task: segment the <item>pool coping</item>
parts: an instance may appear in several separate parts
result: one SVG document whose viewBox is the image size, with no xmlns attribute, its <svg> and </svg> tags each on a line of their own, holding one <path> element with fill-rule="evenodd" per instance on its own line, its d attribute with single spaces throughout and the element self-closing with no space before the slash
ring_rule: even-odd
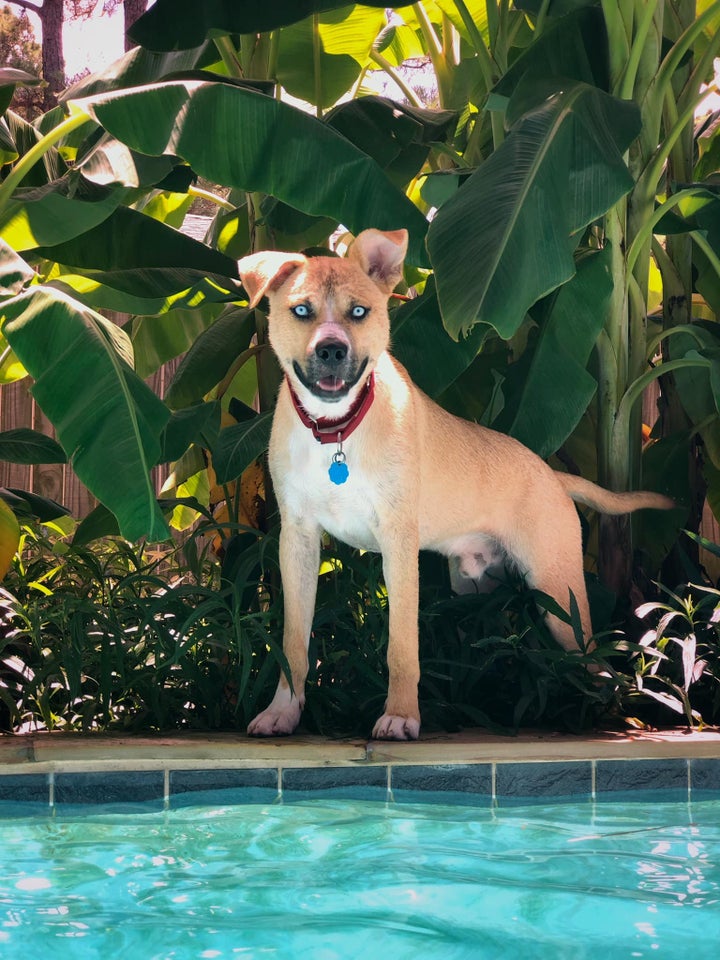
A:
<svg viewBox="0 0 720 960">
<path fill-rule="evenodd" d="M 148 769 L 170 767 L 281 767 L 286 766 L 431 765 L 601 760 L 720 759 L 720 728 L 685 729 L 608 731 L 582 736 L 550 732 L 524 731 L 515 736 L 501 736 L 476 728 L 454 733 L 424 734 L 419 741 L 386 741 L 357 738 L 333 739 L 308 735 L 272 738 L 254 738 L 232 733 L 124 736 L 108 734 L 34 733 L 0 736 L 0 774 L 55 772 L 61 769 L 90 770 Z"/>
<path fill-rule="evenodd" d="M 697 731 L 678 730 L 607 732 L 584 736 L 527 731 L 509 738 L 474 729 L 452 734 L 429 734 L 415 742 L 367 741 L 360 739 L 330 740 L 315 736 L 257 739 L 235 734 L 186 734 L 171 736 L 124 736 L 61 734 L 30 734 L 0 737 L 0 800 L 53 810 L 78 804 L 144 804 L 145 809 L 161 809 L 215 801 L 220 790 L 226 802 L 282 802 L 321 798 L 419 802 L 459 802 L 485 808 L 551 801 L 603 801 L 623 795 L 630 800 L 652 797 L 684 801 L 706 797 L 720 798 L 720 728 Z"/>
</svg>

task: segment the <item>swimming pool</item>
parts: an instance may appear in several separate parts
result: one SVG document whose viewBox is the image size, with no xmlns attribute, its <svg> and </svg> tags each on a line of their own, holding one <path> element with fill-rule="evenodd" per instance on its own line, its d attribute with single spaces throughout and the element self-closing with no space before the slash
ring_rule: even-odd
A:
<svg viewBox="0 0 720 960">
<path fill-rule="evenodd" d="M 664 802 L 655 794 L 635 794 L 633 800 L 588 799 L 538 804 L 480 805 L 460 796 L 445 804 L 324 798 L 263 803 L 231 803 L 227 792 L 187 795 L 182 803 L 166 809 L 151 800 L 127 810 L 112 804 L 39 806 L 29 817 L 17 804 L 0 804 L 0 957 L 51 956 L 66 960 L 128 956 L 142 960 L 291 957 L 318 960 L 457 958 L 558 960 L 588 958 L 674 957 L 716 958 L 720 939 L 720 798 Z"/>
</svg>

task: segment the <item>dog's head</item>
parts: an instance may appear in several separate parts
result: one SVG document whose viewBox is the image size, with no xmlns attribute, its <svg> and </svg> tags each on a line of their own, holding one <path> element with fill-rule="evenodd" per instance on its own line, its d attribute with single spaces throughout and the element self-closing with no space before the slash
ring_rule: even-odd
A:
<svg viewBox="0 0 720 960">
<path fill-rule="evenodd" d="M 407 245 L 407 231 L 384 232 L 370 229 L 358 234 L 346 258 L 322 257 L 308 258 L 301 254 L 270 251 L 257 253 L 239 261 L 239 273 L 253 307 L 266 295 L 269 302 L 269 340 L 292 386 L 311 415 L 327 403 L 337 404 L 336 410 L 350 404 L 389 342 L 387 299 L 400 279 Z"/>
</svg>

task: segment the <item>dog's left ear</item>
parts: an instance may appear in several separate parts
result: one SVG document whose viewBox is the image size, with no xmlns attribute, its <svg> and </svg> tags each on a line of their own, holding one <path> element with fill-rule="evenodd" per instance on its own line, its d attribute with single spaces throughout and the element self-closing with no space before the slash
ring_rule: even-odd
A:
<svg viewBox="0 0 720 960">
<path fill-rule="evenodd" d="M 348 258 L 355 261 L 366 274 L 387 294 L 391 293 L 401 278 L 403 265 L 408 243 L 408 232 L 404 229 L 395 231 L 385 232 L 374 229 L 368 229 L 359 234 L 349 249 Z"/>
<path fill-rule="evenodd" d="M 286 253 L 274 251 L 263 251 L 243 258 L 238 262 L 238 269 L 242 283 L 249 296 L 249 307 L 255 307 L 266 293 L 277 289 L 300 267 L 307 261 L 301 253 Z"/>
</svg>

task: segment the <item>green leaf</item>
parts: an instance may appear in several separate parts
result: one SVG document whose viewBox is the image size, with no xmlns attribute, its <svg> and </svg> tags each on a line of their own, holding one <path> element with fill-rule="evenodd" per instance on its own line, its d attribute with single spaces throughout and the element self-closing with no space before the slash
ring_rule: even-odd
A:
<svg viewBox="0 0 720 960">
<path fill-rule="evenodd" d="M 202 333 L 218 319 L 224 308 L 223 304 L 207 303 L 200 309 L 173 309 L 159 316 L 134 317 L 131 334 L 135 357 L 135 370 L 142 379 L 149 377 L 165 363 L 187 351 Z"/>
<path fill-rule="evenodd" d="M 67 459 L 64 451 L 60 445 L 50 437 L 31 429 L 17 428 L 0 433 L 0 459 L 19 464 L 35 464 L 66 463 Z"/>
<path fill-rule="evenodd" d="M 707 485 L 707 502 L 716 520 L 720 523 L 720 467 L 716 467 L 713 463 L 708 460 L 703 465 L 703 476 Z"/>
<path fill-rule="evenodd" d="M 6 322 L 4 331 L 13 348 L 35 380 L 33 395 L 52 423 L 79 479 L 116 514 L 123 536 L 131 540 L 144 536 L 163 540 L 169 533 L 157 505 L 149 470 L 161 454 L 158 439 L 170 412 L 128 366 L 132 351 L 126 335 L 107 320 L 52 290 L 38 287 L 5 304 Z"/>
<path fill-rule="evenodd" d="M 492 94 L 509 98 L 521 81 L 527 85 L 556 78 L 564 81 L 573 80 L 587 83 L 606 91 L 610 90 L 610 82 L 606 49 L 607 34 L 603 12 L 599 7 L 586 6 L 548 24 L 537 39 L 513 61 L 512 65 L 493 89 Z"/>
<path fill-rule="evenodd" d="M 16 155 L 21 157 L 36 145 L 42 137 L 42 133 L 33 125 L 9 109 L 4 116 L 7 132 L 15 148 Z M 27 188 L 46 185 L 64 174 L 67 169 L 57 149 L 53 147 L 44 154 L 41 162 L 34 165 L 24 178 L 23 186 Z"/>
<path fill-rule="evenodd" d="M 166 401 L 171 408 L 176 409 L 188 406 L 202 398 L 223 379 L 240 353 L 247 348 L 256 329 L 254 311 L 238 308 L 230 308 L 223 313 L 210 327 L 199 336 L 181 362 L 166 392 Z"/>
<path fill-rule="evenodd" d="M 168 177 L 178 165 L 178 161 L 170 157 L 146 157 L 131 150 L 116 139 L 105 134 L 81 157 L 77 159 L 74 170 L 81 172 L 83 177 L 89 182 L 105 186 L 119 185 L 129 188 L 144 188 L 156 186 Z"/>
<path fill-rule="evenodd" d="M 155 51 L 183 50 L 198 46 L 203 40 L 217 34 L 250 34 L 266 32 L 297 22 L 314 13 L 320 13 L 346 5 L 335 0 L 273 0 L 272 4 L 264 0 L 243 0 L 242 4 L 229 0 L 205 0 L 199 5 L 196 0 L 159 0 L 130 28 L 129 35 L 133 43 Z M 385 8 L 404 4 L 387 3 L 382 0 L 365 0 L 364 6 Z"/>
<path fill-rule="evenodd" d="M 392 353 L 408 370 L 415 383 L 431 397 L 436 398 L 454 382 L 472 362 L 491 328 L 478 323 L 469 337 L 459 342 L 452 340 L 443 326 L 432 276 L 428 281 L 423 295 L 404 304 L 395 311 L 392 318 Z"/>
<path fill-rule="evenodd" d="M 84 546 L 96 540 L 120 535 L 120 530 L 116 516 L 103 504 L 99 504 L 79 523 L 72 540 L 72 546 Z"/>
<path fill-rule="evenodd" d="M 238 281 L 236 261 L 154 219 L 129 208 L 121 207 L 113 212 L 102 224 L 64 243 L 36 248 L 35 254 L 82 271 L 93 280 L 137 296 L 146 297 L 168 296 L 183 291 L 209 276 L 229 292 L 233 278 Z"/>
<path fill-rule="evenodd" d="M 0 114 L 0 166 L 14 162 L 18 157 L 18 152 L 15 143 L 5 119 Z M 0 113 L 5 112 L 0 109 Z"/>
<path fill-rule="evenodd" d="M 683 508 L 683 504 L 688 504 L 691 496 L 688 472 L 688 436 L 685 432 L 662 438 L 647 445 L 642 454 L 642 473 L 640 482 L 643 489 L 659 491 L 669 496 L 679 505 L 677 509 L 665 511 L 650 511 L 642 510 L 633 515 L 633 541 L 649 557 L 648 569 L 659 566 L 677 541 L 678 535 L 687 522 L 687 508 Z"/>
<path fill-rule="evenodd" d="M 427 264 L 423 243 L 427 225 L 423 216 L 401 191 L 395 189 L 375 162 L 330 128 L 296 108 L 245 88 L 219 82 L 177 81 L 137 90 L 122 91 L 79 102 L 79 106 L 90 113 L 103 127 L 134 150 L 151 155 L 170 154 L 184 158 L 198 174 L 212 182 L 268 194 L 310 215 L 329 217 L 356 233 L 368 227 L 383 229 L 409 228 L 411 238 L 408 262 L 421 265 Z"/>
<path fill-rule="evenodd" d="M 70 515 L 70 511 L 62 505 L 51 499 L 23 490 L 12 488 L 0 488 L 0 497 L 11 507 L 18 517 L 32 516 L 44 523 L 59 519 Z"/>
<path fill-rule="evenodd" d="M 152 83 L 173 75 L 210 66 L 220 58 L 217 49 L 213 41 L 206 41 L 195 48 L 163 53 L 155 53 L 139 47 L 132 49 L 104 69 L 82 78 L 65 90 L 60 99 L 64 102 L 84 97 L 94 96 L 113 90 L 142 86 Z"/>
<path fill-rule="evenodd" d="M 639 114 L 634 104 L 620 101 L 584 84 L 570 84 L 520 119 L 504 142 L 442 207 L 430 225 L 427 242 L 435 272 L 444 324 L 454 338 L 467 334 L 478 320 L 492 325 L 507 339 L 517 330 L 530 306 L 572 276 L 575 268 L 572 253 L 583 227 L 604 213 L 634 185 L 621 155 L 639 129 Z"/>
<path fill-rule="evenodd" d="M 237 478 L 249 465 L 266 451 L 269 442 L 272 419 L 272 412 L 256 415 L 252 420 L 221 429 L 217 442 L 212 451 L 212 460 L 218 484 L 228 483 Z"/>
<path fill-rule="evenodd" d="M 339 105 L 326 115 L 325 122 L 374 159 L 396 185 L 404 188 L 423 166 L 433 143 L 445 141 L 453 133 L 458 113 L 448 110 L 428 110 L 400 104 L 383 97 L 365 96 Z"/>
<path fill-rule="evenodd" d="M 4 66 L 0 68 L 0 86 L 12 85 L 35 86 L 42 84 L 43 80 L 23 70 L 8 66 Z"/>
<path fill-rule="evenodd" d="M 587 254 L 577 262 L 577 276 L 559 289 L 541 324 L 540 333 L 534 348 L 525 352 L 523 360 L 509 368 L 504 385 L 505 408 L 492 426 L 514 437 L 544 458 L 557 451 L 577 425 L 596 391 L 597 383 L 586 367 L 605 318 L 607 306 L 613 289 L 610 247 Z M 518 376 L 511 376 L 516 367 Z"/>
<path fill-rule="evenodd" d="M 35 274 L 31 267 L 0 237 L 0 298 L 17 294 L 34 279 Z"/>
<path fill-rule="evenodd" d="M 330 11 L 286 27 L 280 32 L 276 75 L 279 82 L 289 94 L 321 108 L 326 108 L 336 103 L 356 82 L 363 67 L 367 62 L 374 42 L 386 19 L 385 11 L 361 5 L 351 5 Z"/>
<path fill-rule="evenodd" d="M 711 362 L 709 368 L 682 368 L 674 370 L 673 374 L 680 401 L 692 425 L 698 430 L 704 442 L 706 454 L 716 467 L 720 467 L 720 336 L 717 331 L 717 323 L 699 321 L 692 325 L 692 332 L 677 332 L 668 339 L 669 359 L 680 359 L 687 356 L 703 356 Z"/>
<path fill-rule="evenodd" d="M 48 245 L 55 245 L 76 237 L 93 228 L 106 219 L 129 197 L 126 188 L 98 188 L 93 185 L 93 198 L 84 198 L 76 193 L 70 195 L 70 188 L 66 179 L 33 189 L 17 191 L 0 216 L 0 231 L 5 241 L 14 249 L 20 251 Z"/>
<path fill-rule="evenodd" d="M 219 433 L 221 412 L 219 401 L 196 404 L 173 413 L 160 438 L 161 450 L 159 463 L 173 462 L 180 459 L 193 442 L 209 449 L 213 446 Z"/>
<path fill-rule="evenodd" d="M 169 311 L 209 311 L 213 314 L 218 305 L 238 298 L 238 292 L 225 290 L 205 277 L 187 289 L 167 295 L 157 294 L 158 288 L 162 289 L 174 284 L 172 274 L 157 269 L 150 272 L 135 270 L 108 274 L 107 278 L 118 285 L 118 289 L 100 282 L 107 276 L 102 272 L 87 270 L 85 275 L 63 273 L 59 277 L 48 282 L 47 286 L 54 288 L 64 294 L 82 301 L 85 305 L 98 310 L 106 309 L 142 317 L 151 317 L 167 315 Z M 120 289 L 122 282 L 151 293 L 154 289 L 157 296 L 144 296 Z M 200 323 L 203 328 L 207 325 L 209 321 Z M 143 368 L 142 358 L 138 368 Z M 172 323 L 172 318 L 168 318 L 168 323 Z"/>
</svg>

